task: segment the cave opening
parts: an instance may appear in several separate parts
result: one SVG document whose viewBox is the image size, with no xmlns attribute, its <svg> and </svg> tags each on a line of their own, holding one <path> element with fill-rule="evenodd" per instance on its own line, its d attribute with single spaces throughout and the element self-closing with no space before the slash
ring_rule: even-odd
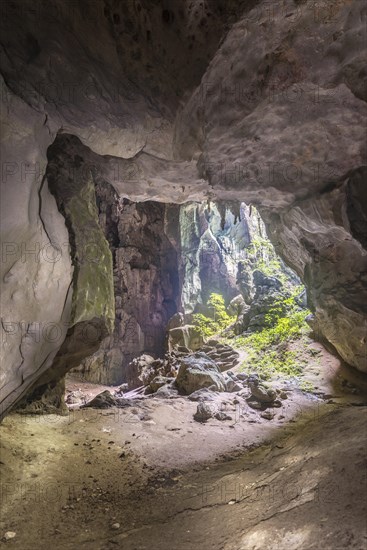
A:
<svg viewBox="0 0 367 550">
<path fill-rule="evenodd" d="M 367 328 L 366 93 L 364 3 L 359 0 L 322 2 L 250 0 L 72 0 L 2 0 L 0 24 L 1 146 L 0 503 L 0 543 L 17 549 L 160 550 L 299 550 L 359 550 L 366 547 L 366 480 Z"/>
<path fill-rule="evenodd" d="M 252 354 L 252 365 L 246 371 L 259 372 L 265 380 L 278 366 L 285 376 L 296 364 L 296 353 L 287 349 L 294 336 L 301 337 L 301 328 L 306 331 L 305 319 L 308 315 L 306 291 L 297 275 L 281 260 L 267 236 L 265 225 L 257 209 L 244 203 L 230 202 L 185 203 L 181 205 L 167 204 L 151 201 L 137 203 L 120 197 L 108 182 L 99 182 L 95 187 L 99 223 L 112 253 L 114 280 L 115 318 L 113 334 L 102 341 L 98 350 L 70 372 L 69 379 L 114 386 L 123 385 L 128 391 L 144 387 L 147 394 L 158 388 L 153 379 L 168 373 L 172 376 L 178 374 L 168 356 L 180 349 L 190 353 L 198 351 L 212 338 L 225 339 L 228 346 L 238 341 L 240 346 Z M 278 322 L 296 322 L 297 327 L 289 325 L 290 334 L 277 335 L 282 347 L 281 353 L 271 349 L 276 343 L 276 335 L 256 353 L 251 338 L 247 344 L 245 336 L 273 328 Z M 222 369 L 238 365 L 237 352 L 233 349 L 231 360 L 223 363 Z M 272 350 L 273 370 L 268 363 L 261 368 L 261 361 Z M 154 363 L 148 378 L 141 373 L 148 360 Z M 159 382 L 173 383 L 170 378 Z M 68 400 L 72 402 L 73 396 L 68 394 Z M 293 374 L 302 374 L 298 368 Z M 265 332 L 261 337 L 266 340 Z"/>
</svg>

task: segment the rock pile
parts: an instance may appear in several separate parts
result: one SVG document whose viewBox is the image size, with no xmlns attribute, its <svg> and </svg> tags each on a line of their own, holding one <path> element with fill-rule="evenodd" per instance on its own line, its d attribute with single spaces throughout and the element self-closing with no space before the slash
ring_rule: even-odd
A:
<svg viewBox="0 0 367 550">
<path fill-rule="evenodd" d="M 210 340 L 201 347 L 199 351 L 204 353 L 213 360 L 215 361 L 221 372 L 226 371 L 236 365 L 239 358 L 239 354 L 231 346 L 219 343 L 219 342 L 214 340 Z"/>
</svg>

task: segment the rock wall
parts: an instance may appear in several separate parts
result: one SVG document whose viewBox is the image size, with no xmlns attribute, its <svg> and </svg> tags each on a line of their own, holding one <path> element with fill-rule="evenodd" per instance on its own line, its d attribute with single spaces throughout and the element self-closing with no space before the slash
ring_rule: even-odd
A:
<svg viewBox="0 0 367 550">
<path fill-rule="evenodd" d="M 367 319 L 367 261 L 365 232 L 367 211 L 365 198 L 366 190 L 361 187 L 362 178 L 367 176 L 366 170 L 359 170 L 351 173 L 343 183 L 334 189 L 320 196 L 317 201 L 313 198 L 300 201 L 295 208 L 286 209 L 280 214 L 264 213 L 276 249 L 303 279 L 308 289 L 309 308 L 315 313 L 315 331 L 324 336 L 347 362 L 363 371 L 367 371 Z M 358 195 L 358 201 L 354 198 Z"/>
<path fill-rule="evenodd" d="M 60 248 L 60 244 L 68 243 L 68 233 L 63 216 L 59 213 L 56 202 L 43 179 L 48 139 L 48 132 L 37 115 L 24 101 L 12 94 L 7 94 L 3 81 L 2 105 L 1 144 L 2 150 L 1 213 L 1 324 L 0 419 L 15 402 L 20 400 L 38 378 L 49 369 L 66 334 L 70 318 L 73 268 L 69 254 Z M 33 141 L 37 133 L 37 144 Z"/>
<path fill-rule="evenodd" d="M 358 0 L 353 2 L 335 1 L 324 3 L 283 2 L 282 9 L 272 11 L 262 2 L 232 28 L 210 64 L 198 88 L 184 106 L 177 120 L 175 144 L 177 157 L 188 159 L 200 156 L 198 164 L 201 175 L 210 182 L 213 194 L 237 196 L 240 192 L 244 200 L 260 205 L 263 216 L 268 220 L 269 236 L 285 260 L 289 262 L 306 284 L 319 332 L 334 345 L 343 359 L 360 370 L 367 371 L 366 331 L 367 327 L 366 309 L 367 287 L 364 274 L 366 265 L 365 209 L 359 205 L 366 199 L 361 180 L 366 161 L 365 123 L 367 112 L 366 72 L 362 67 L 366 44 L 363 23 L 367 7 Z"/>
<path fill-rule="evenodd" d="M 111 245 L 114 258 L 114 288 L 116 304 L 115 313 L 115 326 L 113 335 L 104 340 L 100 349 L 93 357 L 84 361 L 78 371 L 84 379 L 106 383 L 120 383 L 125 381 L 125 369 L 131 360 L 144 352 L 158 356 L 163 354 L 165 342 L 165 329 L 169 318 L 177 312 L 180 296 L 177 252 L 168 239 L 165 232 L 167 211 L 167 207 L 163 204 L 151 202 L 141 203 L 133 203 L 125 199 L 119 200 L 114 190 L 107 184 L 97 186 L 97 196 L 100 212 L 100 219 Z"/>
<path fill-rule="evenodd" d="M 367 292 L 363 272 L 366 253 L 363 169 L 366 164 L 365 125 L 366 114 L 365 27 L 366 6 L 362 0 L 333 0 L 326 2 L 283 1 L 278 9 L 271 9 L 268 0 L 170 3 L 152 2 L 84 2 L 10 0 L 2 3 L 1 31 L 2 117 L 2 241 L 5 247 L 2 312 L 3 350 L 2 395 L 4 411 L 14 404 L 50 366 L 68 331 L 75 283 L 70 252 L 65 252 L 59 261 L 20 259 L 25 246 L 48 245 L 73 240 L 43 177 L 47 165 L 46 150 L 60 134 L 76 136 L 66 147 L 91 165 L 94 182 L 101 178 L 110 183 L 119 194 L 133 201 L 149 200 L 180 204 L 190 201 L 232 200 L 258 204 L 268 222 L 270 237 L 306 282 L 321 332 L 332 341 L 345 360 L 361 370 L 367 370 L 365 348 L 366 312 L 361 308 Z M 38 341 L 30 335 L 37 323 L 55 323 L 60 329 L 57 341 Z M 347 205 L 340 220 L 339 196 Z M 335 260 L 326 259 L 329 250 L 335 250 Z M 85 312 L 89 309 L 88 298 L 84 297 Z"/>
<path fill-rule="evenodd" d="M 248 216 L 248 208 L 243 204 L 238 221 L 226 205 L 220 213 L 215 204 L 188 203 L 180 206 L 154 202 L 134 203 L 126 199 L 120 199 L 113 187 L 105 181 L 99 181 L 96 186 L 96 197 L 99 213 L 99 222 L 112 251 L 114 267 L 115 325 L 113 334 L 104 339 L 97 352 L 86 359 L 73 371 L 73 375 L 89 381 L 107 384 L 118 384 L 127 381 L 127 367 L 132 359 L 144 353 L 158 357 L 162 357 L 167 346 L 166 330 L 169 319 L 178 311 L 189 314 L 205 303 L 212 292 L 217 292 L 223 295 L 228 303 L 239 291 L 236 283 L 237 271 L 237 260 L 241 257 L 243 248 L 256 232 L 257 222 L 249 228 L 252 222 Z"/>
</svg>

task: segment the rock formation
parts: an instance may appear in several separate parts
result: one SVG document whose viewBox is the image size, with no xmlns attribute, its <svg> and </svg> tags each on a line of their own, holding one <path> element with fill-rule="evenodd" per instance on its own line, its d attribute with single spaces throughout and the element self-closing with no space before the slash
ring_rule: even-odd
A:
<svg viewBox="0 0 367 550">
<path fill-rule="evenodd" d="M 285 0 L 278 11 L 270 9 L 267 0 L 212 2 L 173 2 L 165 7 L 159 2 L 94 2 L 50 0 L 47 4 L 18 0 L 3 3 L 2 56 L 2 239 L 5 258 L 2 270 L 2 338 L 1 409 L 3 414 L 36 386 L 54 380 L 99 346 L 113 322 L 112 260 L 97 224 L 93 196 L 102 180 L 110 184 L 122 199 L 179 204 L 189 201 L 243 201 L 258 205 L 276 249 L 307 285 L 310 305 L 321 333 L 350 365 L 366 372 L 366 201 L 363 175 L 366 163 L 365 131 L 366 97 L 365 46 L 363 20 L 365 5 L 360 0 L 319 3 Z M 98 242 L 104 260 L 94 265 L 95 277 L 91 278 L 91 261 L 81 262 L 79 248 Z M 90 326 L 95 334 L 92 346 L 84 335 Z M 57 162 L 57 173 L 52 174 L 52 164 Z"/>
</svg>

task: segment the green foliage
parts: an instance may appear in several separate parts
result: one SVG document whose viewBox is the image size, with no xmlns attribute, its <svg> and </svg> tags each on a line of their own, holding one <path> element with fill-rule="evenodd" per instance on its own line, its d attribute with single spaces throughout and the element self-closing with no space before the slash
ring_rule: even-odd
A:
<svg viewBox="0 0 367 550">
<path fill-rule="evenodd" d="M 311 382 L 304 380 L 300 382 L 299 386 L 301 390 L 305 392 L 311 393 L 316 390 L 315 389 L 314 385 Z"/>
<path fill-rule="evenodd" d="M 305 311 L 300 310 L 295 298 L 302 292 L 303 288 L 301 285 L 293 288 L 291 295 L 287 298 L 283 298 L 273 303 L 273 304 L 269 311 L 265 316 L 265 328 L 277 327 L 278 332 L 283 332 L 292 336 L 292 332 L 297 324 L 297 314 L 303 317 Z"/>
<path fill-rule="evenodd" d="M 277 373 L 290 377 L 294 376 L 298 376 L 302 373 L 302 369 L 296 353 L 287 349 L 288 345 L 291 341 L 301 337 L 308 329 L 305 318 L 309 312 L 308 310 L 298 310 L 293 296 L 286 300 L 288 309 L 287 316 L 277 317 L 273 326 L 266 328 L 259 332 L 256 332 L 238 337 L 235 341 L 235 346 L 244 349 L 248 354 L 248 360 L 242 366 L 245 371 L 251 372 L 256 371 L 266 379 Z"/>
<path fill-rule="evenodd" d="M 285 272 L 279 257 L 276 253 L 274 248 L 269 239 L 265 237 L 258 236 L 251 241 L 247 248 L 247 251 L 254 261 L 254 265 L 253 269 L 257 269 L 263 272 L 267 276 L 276 276 L 281 282 L 287 286 L 292 286 L 288 277 Z"/>
<path fill-rule="evenodd" d="M 193 322 L 200 334 L 204 337 L 210 337 L 218 334 L 235 322 L 235 317 L 232 317 L 227 314 L 224 299 L 220 294 L 212 293 L 206 305 L 213 310 L 213 318 L 207 317 L 201 313 L 193 315 Z"/>
</svg>

